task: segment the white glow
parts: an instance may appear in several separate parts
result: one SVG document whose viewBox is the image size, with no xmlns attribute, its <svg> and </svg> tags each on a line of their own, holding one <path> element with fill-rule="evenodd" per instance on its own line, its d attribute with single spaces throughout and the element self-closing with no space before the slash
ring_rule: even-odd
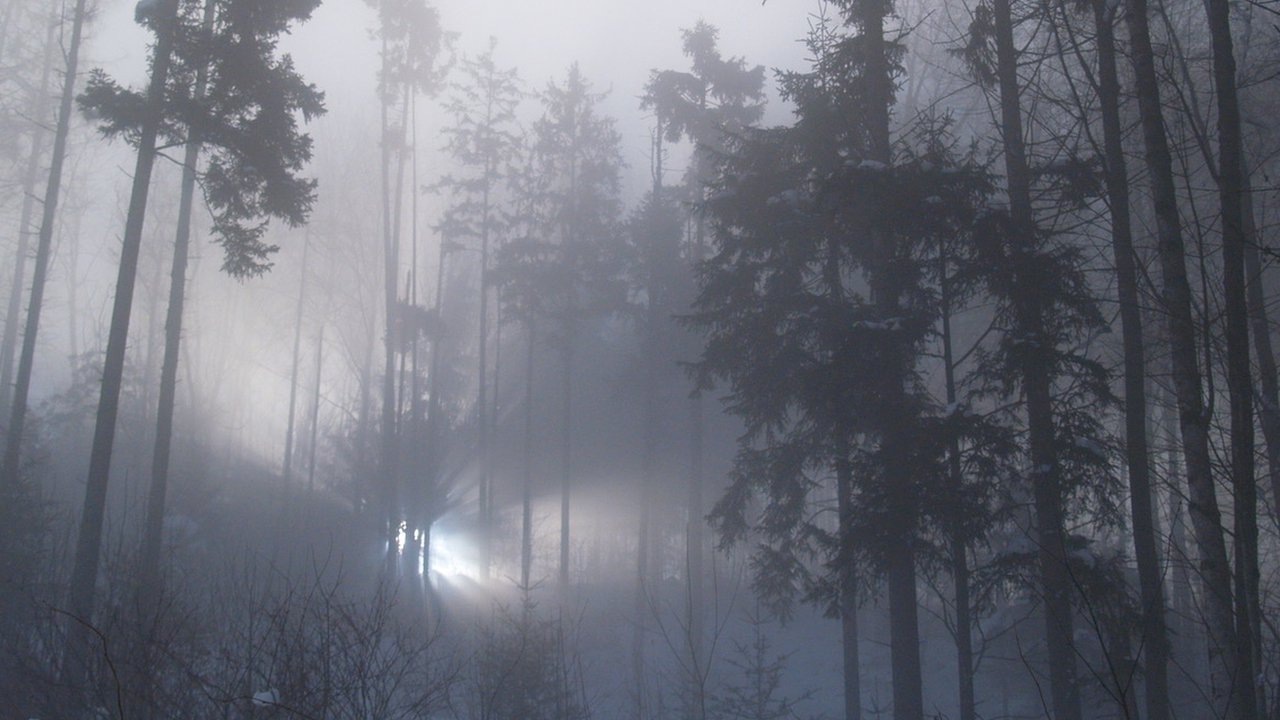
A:
<svg viewBox="0 0 1280 720">
<path fill-rule="evenodd" d="M 406 547 L 407 541 L 406 525 L 403 522 L 399 527 L 396 537 L 396 549 L 398 554 L 403 554 L 404 548 Z"/>
<path fill-rule="evenodd" d="M 474 579 L 477 575 L 475 563 L 471 555 L 471 544 L 462 536 L 437 530 L 432 532 L 430 542 L 430 570 L 432 575 L 445 579 L 464 577 Z"/>
</svg>

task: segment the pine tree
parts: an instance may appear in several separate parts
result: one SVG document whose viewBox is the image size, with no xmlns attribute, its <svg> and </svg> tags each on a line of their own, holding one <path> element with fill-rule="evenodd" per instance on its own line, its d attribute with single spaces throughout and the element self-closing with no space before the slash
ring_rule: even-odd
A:
<svg viewBox="0 0 1280 720">
<path fill-rule="evenodd" d="M 380 53 L 378 87 L 380 127 L 384 308 L 384 363 L 382 386 L 380 476 L 380 508 L 387 551 L 387 571 L 394 567 L 397 536 L 401 531 L 405 515 L 400 486 L 398 429 L 395 360 L 400 341 L 397 331 L 402 196 L 410 113 L 413 98 L 422 93 L 433 91 L 441 84 L 447 66 L 440 62 L 450 38 L 441 28 L 438 11 L 425 0 L 365 0 L 378 10 Z M 392 165 L 395 164 L 396 182 L 392 183 Z M 399 111 L 398 123 L 391 115 Z"/>
<path fill-rule="evenodd" d="M 616 309 L 619 304 L 617 241 L 621 160 L 618 135 L 612 119 L 600 115 L 596 106 L 603 96 L 594 92 L 576 64 L 571 66 L 563 83 L 550 82 L 542 95 L 544 112 L 533 128 L 534 169 L 540 177 L 539 216 L 542 220 L 535 239 L 512 246 L 512 257 L 520 257 L 532 275 L 525 281 L 539 296 L 536 314 L 545 319 L 560 355 L 562 376 L 561 479 L 559 583 L 563 598 L 569 584 L 570 502 L 573 480 L 573 373 L 575 350 L 589 320 Z"/>
<path fill-rule="evenodd" d="M 304 222 L 316 184 L 295 175 L 310 158 L 310 139 L 297 131 L 297 113 L 308 119 L 322 111 L 321 94 L 298 76 L 288 56 L 276 57 L 276 39 L 294 23 L 306 19 L 317 4 L 312 0 L 264 3 L 253 0 L 226 0 L 222 4 L 178 3 L 140 7 L 139 21 L 152 27 L 157 33 L 150 84 L 145 94 L 121 87 L 100 71 L 95 71 L 80 101 L 85 110 L 100 118 L 106 136 L 122 136 L 138 148 L 138 169 L 126 232 L 87 491 L 70 602 L 75 614 L 87 621 L 92 615 L 102 526 L 133 288 L 150 173 L 159 136 L 187 143 L 191 174 L 197 159 L 192 150 L 203 145 L 209 157 L 204 177 L 205 200 L 213 212 L 215 237 L 224 250 L 223 270 L 240 277 L 265 273 L 275 247 L 263 241 L 268 217 L 277 217 L 294 226 Z M 160 533 L 166 488 L 183 287 L 192 198 L 188 193 L 180 218 L 168 324 L 160 419 L 139 591 L 152 600 L 159 592 Z M 72 634 L 69 672 L 76 673 L 85 638 Z M 194 174 L 184 178 L 184 190 L 194 193 Z"/>
<path fill-rule="evenodd" d="M 440 223 L 440 230 L 456 242 L 478 241 L 480 253 L 480 281 L 477 412 L 478 416 L 478 451 L 481 469 L 478 494 L 482 575 L 489 572 L 493 515 L 492 462 L 490 456 L 490 431 L 495 419 L 488 418 L 488 371 L 490 275 L 492 247 L 504 231 L 498 198 L 512 152 L 521 140 L 517 132 L 515 113 L 523 94 L 515 69 L 499 69 L 495 60 L 496 41 L 491 40 L 488 50 L 475 58 L 462 60 L 459 71 L 464 78 L 453 85 L 453 96 L 444 104 L 454 123 L 446 129 L 448 152 L 467 174 L 446 176 L 440 183 L 451 191 L 453 202 Z"/>
<path fill-rule="evenodd" d="M 783 607 L 801 586 L 843 619 L 846 717 L 859 717 L 856 607 L 863 573 L 888 578 L 896 715 L 916 718 L 923 714 L 915 599 L 916 557 L 940 511 L 931 501 L 949 496 L 947 424 L 957 420 L 941 412 L 925 388 L 921 358 L 940 311 L 928 283 L 936 264 L 938 239 L 972 231 L 991 188 L 981 169 L 948 154 L 946 142 L 908 133 L 889 150 L 882 149 L 885 115 L 863 114 L 886 86 L 864 77 L 854 54 L 861 45 L 828 18 L 818 20 L 809 41 L 815 64 L 810 72 L 783 75 L 783 91 L 797 106 L 796 126 L 745 131 L 724 156 L 707 202 L 715 227 L 715 253 L 700 270 L 701 290 L 693 319 L 708 335 L 698 372 L 705 387 L 718 378 L 729 385 L 729 409 L 746 423 L 729 490 L 712 512 L 726 544 L 757 536 L 764 546 L 754 560 L 757 589 Z M 815 490 L 834 474 L 837 526 L 830 528 L 814 523 Z M 874 33 L 875 18 L 850 8 L 857 30 Z M 825 571 L 814 575 L 802 559 L 816 550 Z"/>
<path fill-rule="evenodd" d="M 62 185 L 62 175 L 67 149 L 84 25 L 87 17 L 85 0 L 77 0 L 71 19 L 71 34 L 67 46 L 66 65 L 42 210 L 42 215 L 22 345 L 14 391 L 9 409 L 10 419 L 6 431 L 5 451 L 0 468 L 0 485 L 15 486 L 19 480 L 22 443 L 36 346 L 58 206 Z"/>
<path fill-rule="evenodd" d="M 657 231 L 653 238 L 664 238 L 662 205 L 678 199 L 694 209 L 686 221 L 692 223 L 692 241 L 683 251 L 689 272 L 706 254 L 706 223 L 700 208 L 705 198 L 705 186 L 710 179 L 714 156 L 723 150 L 727 140 L 761 119 L 764 107 L 764 67 L 748 65 L 741 57 L 724 58 L 718 47 L 718 29 L 701 21 L 692 28 L 682 31 L 682 46 L 691 66 L 688 71 L 664 70 L 652 71 L 640 105 L 655 112 L 654 188 L 646 213 Z M 704 533 L 705 517 L 703 462 L 703 394 L 695 392 L 690 401 L 691 447 L 686 536 L 687 622 L 691 639 L 690 666 L 696 668 L 703 666 L 705 547 Z M 665 189 L 664 142 L 676 143 L 683 140 L 693 144 L 693 154 L 685 172 L 682 186 Z M 692 276 L 668 289 L 668 308 L 653 308 L 661 315 L 687 307 L 692 300 Z M 645 263 L 666 262 L 659 247 L 651 247 L 647 253 L 656 253 Z M 654 450 L 648 440 L 645 447 L 646 458 Z M 690 717 L 702 717 L 704 712 L 691 712 Z M 656 407 L 646 410 L 656 416 Z M 640 582 L 645 571 L 642 564 Z"/>
<path fill-rule="evenodd" d="M 63 680 L 76 689 L 86 677 L 89 654 L 89 628 L 93 618 L 109 476 L 125 361 L 125 353 L 142 233 L 157 142 L 163 124 L 166 92 L 176 35 L 179 4 L 176 0 L 139 5 L 136 19 L 151 28 L 157 38 L 150 65 L 149 84 L 138 111 L 137 157 L 117 281 L 85 496 L 78 535 L 68 603 L 70 614 L 82 622 L 74 624 L 68 634 L 63 663 Z"/>
<path fill-rule="evenodd" d="M 323 113 L 323 94 L 297 74 L 289 57 L 277 54 L 278 38 L 292 26 L 307 20 L 318 4 L 317 0 L 263 3 L 259 0 L 208 0 L 184 3 L 179 9 L 180 40 L 175 43 L 164 107 L 164 134 L 169 141 L 186 145 L 167 316 L 155 447 L 139 583 L 141 594 L 152 601 L 158 596 L 162 529 L 169 467 L 188 255 L 197 174 L 202 155 L 208 157 L 202 185 L 206 202 L 213 212 L 214 238 L 224 250 L 223 271 L 241 278 L 267 272 L 275 246 L 263 242 L 270 218 L 296 227 L 306 221 L 315 193 L 315 181 L 298 177 L 311 155 L 311 139 L 298 130 L 296 115 L 308 120 Z M 141 131 L 135 111 L 143 99 L 96 72 L 80 101 L 85 111 L 100 120 L 104 134 L 133 140 Z"/>
</svg>

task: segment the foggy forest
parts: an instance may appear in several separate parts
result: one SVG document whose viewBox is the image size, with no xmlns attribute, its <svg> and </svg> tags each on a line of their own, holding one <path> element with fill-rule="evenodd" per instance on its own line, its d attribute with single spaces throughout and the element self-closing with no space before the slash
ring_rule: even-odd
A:
<svg viewBox="0 0 1280 720">
<path fill-rule="evenodd" d="M 1280 0 L 0 0 L 0 720 L 1105 720 L 1279 720 L 1280 708 L 1280 276 Z"/>
</svg>

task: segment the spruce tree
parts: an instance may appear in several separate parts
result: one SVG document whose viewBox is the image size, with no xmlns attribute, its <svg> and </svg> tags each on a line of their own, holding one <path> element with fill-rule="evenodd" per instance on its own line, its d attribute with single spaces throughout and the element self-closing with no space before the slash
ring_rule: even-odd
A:
<svg viewBox="0 0 1280 720">
<path fill-rule="evenodd" d="M 441 221 L 440 231 L 456 242 L 478 242 L 480 254 L 478 369 L 477 409 L 478 417 L 478 451 L 481 470 L 478 495 L 482 575 L 489 572 L 493 513 L 492 462 L 490 456 L 490 432 L 493 422 L 488 416 L 488 389 L 489 305 L 492 281 L 490 275 L 493 247 L 504 231 L 499 195 L 509 170 L 510 155 L 522 139 L 517 131 L 515 113 L 523 95 L 517 71 L 497 67 L 495 57 L 496 41 L 491 41 L 488 50 L 476 57 L 464 59 L 457 70 L 463 77 L 453 84 L 453 91 L 444 106 L 454 123 L 445 129 L 447 139 L 446 150 L 465 172 L 444 177 L 439 184 L 450 191 L 452 202 Z"/>
</svg>

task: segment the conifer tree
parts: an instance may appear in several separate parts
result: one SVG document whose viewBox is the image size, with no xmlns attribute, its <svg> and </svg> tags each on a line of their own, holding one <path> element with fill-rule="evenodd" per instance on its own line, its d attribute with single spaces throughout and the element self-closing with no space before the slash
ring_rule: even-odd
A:
<svg viewBox="0 0 1280 720">
<path fill-rule="evenodd" d="M 19 480 L 23 436 L 38 333 L 59 201 L 62 187 L 62 174 L 67 150 L 84 25 L 87 18 L 86 0 L 77 0 L 71 15 L 71 32 L 67 48 L 66 63 L 47 181 L 43 201 L 42 214 L 20 357 L 10 408 L 10 417 L 6 432 L 5 452 L 0 465 L 0 486 L 13 487 Z"/>
<path fill-rule="evenodd" d="M 706 254 L 706 223 L 701 207 L 712 171 L 714 156 L 725 148 L 727 140 L 760 120 L 764 107 L 764 67 L 750 65 L 740 57 L 724 57 L 718 47 L 718 29 L 702 21 L 682 32 L 682 47 L 691 67 L 686 71 L 652 70 L 640 106 L 655 113 L 654 187 L 645 214 L 660 239 L 664 205 L 676 199 L 693 209 L 686 221 L 692 224 L 692 238 L 683 253 L 688 273 Z M 703 461 L 703 397 L 697 391 L 690 400 L 691 443 L 686 535 L 687 623 L 691 640 L 690 667 L 703 665 L 705 550 L 704 532 L 705 520 Z M 686 140 L 693 145 L 693 154 L 684 174 L 682 186 L 665 189 L 664 142 L 674 143 Z M 650 307 L 656 313 L 646 327 L 652 327 L 657 317 L 682 310 L 692 302 L 691 276 L 682 282 L 674 277 L 661 281 L 672 285 L 666 292 L 668 308 Z M 657 246 L 648 248 L 644 265 L 667 261 Z M 646 440 L 646 458 L 654 451 Z M 653 306 L 654 293 L 649 293 L 648 305 Z"/>
<path fill-rule="evenodd" d="M 308 20 L 318 0 L 293 0 L 265 5 L 259 0 L 207 0 L 179 6 L 180 40 L 175 43 L 165 103 L 164 135 L 169 142 L 185 144 L 180 201 L 171 273 L 155 445 L 139 581 L 140 593 L 151 602 L 158 596 L 163 518 L 167 491 L 187 268 L 197 175 L 202 174 L 205 201 L 214 214 L 214 239 L 224 250 L 223 270 L 240 279 L 266 272 L 276 247 L 263 241 L 271 218 L 295 227 L 305 222 L 315 195 L 315 181 L 298 177 L 311 155 L 311 139 L 298 130 L 296 115 L 308 120 L 323 113 L 323 95 L 298 75 L 288 55 L 278 55 L 278 37 L 294 25 Z M 133 140 L 139 130 L 133 110 L 142 99 L 97 72 L 80 100 L 86 112 L 100 119 L 105 134 Z M 198 171 L 202 156 L 208 157 L 206 170 Z"/>
<path fill-rule="evenodd" d="M 463 79 L 454 83 L 452 96 L 445 104 L 445 110 L 452 116 L 453 124 L 444 130 L 448 139 L 446 149 L 466 173 L 446 176 L 439 184 L 451 190 L 453 202 L 440 223 L 440 230 L 456 242 L 478 241 L 480 254 L 480 283 L 477 405 L 478 451 L 481 470 L 478 498 L 480 527 L 482 574 L 488 574 L 493 517 L 492 464 L 490 456 L 490 432 L 493 422 L 488 416 L 488 391 L 489 303 L 492 282 L 490 275 L 492 249 L 504 230 L 499 198 L 512 152 L 521 140 L 517 132 L 515 112 L 523 95 L 516 70 L 498 68 L 495 58 L 496 40 L 491 40 L 488 50 L 474 58 L 464 59 L 458 67 Z"/>
<path fill-rule="evenodd" d="M 150 84 L 145 94 L 119 86 L 101 71 L 95 71 L 80 104 L 101 121 L 101 129 L 108 137 L 121 136 L 138 148 L 138 167 L 122 259 L 85 504 L 72 587 L 72 607 L 79 618 L 91 618 L 104 511 L 134 279 L 148 187 L 158 137 L 188 144 L 189 169 L 193 174 L 201 146 L 209 156 L 203 176 L 205 199 L 212 212 L 215 238 L 224 251 L 223 270 L 242 278 L 267 272 L 275 246 L 264 241 L 268 218 L 276 217 L 294 226 L 304 222 L 314 194 L 315 182 L 296 175 L 310 158 L 310 139 L 297 131 L 298 113 L 307 119 L 322 111 L 322 95 L 298 76 L 288 56 L 276 56 L 276 39 L 292 25 L 309 17 L 316 1 L 266 2 L 259 0 L 224 0 L 207 5 L 197 2 L 140 6 L 139 20 L 157 32 Z M 168 466 L 187 242 L 195 175 L 184 177 L 185 211 L 180 214 L 167 334 L 161 422 L 158 433 L 140 585 L 145 598 L 158 594 L 160 539 Z M 70 663 L 83 651 L 73 636 Z"/>
<path fill-rule="evenodd" d="M 68 633 L 62 668 L 64 682 L 76 689 L 86 676 L 91 624 L 94 610 L 111 462 L 125 361 L 125 353 L 142 233 L 157 142 L 164 120 L 165 98 L 177 28 L 179 0 L 163 0 L 138 5 L 136 19 L 156 33 L 156 41 L 150 64 L 149 83 L 141 104 L 134 109 L 139 119 L 136 162 L 117 280 L 85 496 L 78 535 L 68 603 L 70 614 L 82 621 L 73 625 Z"/>
<path fill-rule="evenodd" d="M 439 86 L 446 68 L 440 58 L 449 40 L 441 27 L 438 11 L 425 0 L 365 0 L 378 11 L 377 35 L 380 45 L 380 66 L 378 76 L 380 128 L 384 309 L 384 364 L 382 382 L 380 477 L 379 502 L 389 571 L 393 566 L 398 536 L 404 521 L 400 483 L 397 400 L 395 376 L 397 348 L 401 346 L 397 331 L 398 325 L 401 216 L 409 121 L 412 99 Z M 396 180 L 391 181 L 394 163 Z"/>
<path fill-rule="evenodd" d="M 808 42 L 814 61 L 811 71 L 783 75 L 783 92 L 798 106 L 795 126 L 744 131 L 722 160 L 707 203 L 715 234 L 715 252 L 700 271 L 701 289 L 693 319 L 708 335 L 699 368 L 702 383 L 722 378 L 729 386 L 729 409 L 746 423 L 729 489 L 712 513 L 727 544 L 758 535 L 764 547 L 755 558 L 757 589 L 783 606 L 798 588 L 823 601 L 842 619 L 846 718 L 860 717 L 856 608 L 866 574 L 888 579 L 895 716 L 909 719 L 923 716 L 916 599 L 916 556 L 940 511 L 930 500 L 949 497 L 947 424 L 957 420 L 940 412 L 925 387 L 921 364 L 925 341 L 937 321 L 938 309 L 927 282 L 936 263 L 937 238 L 970 231 L 991 189 L 982 172 L 925 131 L 888 146 L 886 75 L 873 77 L 853 55 L 867 38 L 883 32 L 873 8 L 848 6 L 845 21 L 862 35 L 850 35 L 830 18 L 819 19 Z M 836 527 L 824 527 L 811 520 L 816 488 L 834 475 Z M 825 572 L 813 574 L 801 559 L 819 551 Z M 763 501 L 757 514 L 750 507 L 756 497 Z"/>
<path fill-rule="evenodd" d="M 542 96 L 543 114 L 533 127 L 531 178 L 526 190 L 532 194 L 531 232 L 506 244 L 504 273 L 512 301 L 537 320 L 543 320 L 560 355 L 562 379 L 560 445 L 561 460 L 559 586 L 563 596 L 569 585 L 570 502 L 573 477 L 573 363 L 576 346 L 589 320 L 619 308 L 618 266 L 618 226 L 621 159 L 618 134 L 613 119 L 600 115 L 597 105 L 603 96 L 594 92 L 576 64 L 571 65 L 563 83 L 549 82 Z"/>
</svg>

